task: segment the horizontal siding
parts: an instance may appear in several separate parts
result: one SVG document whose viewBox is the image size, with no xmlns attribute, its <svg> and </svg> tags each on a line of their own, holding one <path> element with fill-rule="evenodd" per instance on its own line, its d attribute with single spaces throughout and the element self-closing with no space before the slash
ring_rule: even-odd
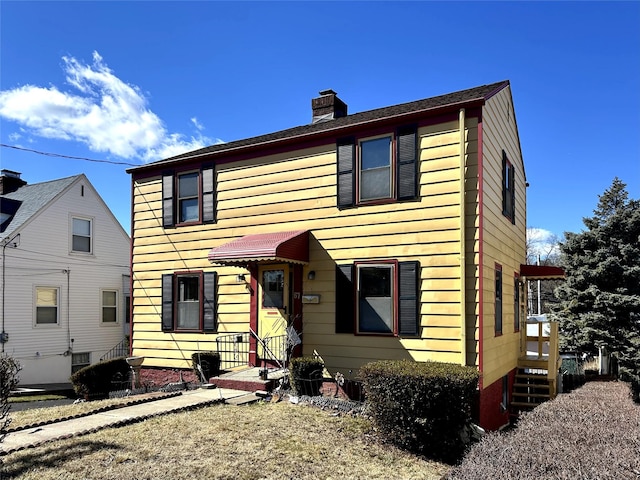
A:
<svg viewBox="0 0 640 480">
<path fill-rule="evenodd" d="M 7 248 L 5 252 L 5 328 L 10 340 L 4 345 L 6 353 L 21 362 L 20 382 L 24 384 L 68 382 L 71 371 L 71 356 L 67 350 L 77 353 L 89 352 L 93 363 L 124 338 L 123 277 L 129 274 L 130 241 L 127 235 L 106 207 L 90 184 L 82 179 L 57 198 L 21 229 L 18 248 Z M 35 325 L 35 293 L 37 287 L 56 287 L 59 293 L 58 325 Z M 94 231 L 93 255 L 87 255 L 70 253 L 71 219 L 73 215 L 91 218 Z M 102 325 L 101 292 L 106 289 L 116 291 L 118 296 L 118 323 Z M 84 185 L 84 195 L 80 192 Z"/>
<path fill-rule="evenodd" d="M 483 383 L 489 385 L 515 368 L 519 351 L 519 333 L 514 333 L 514 274 L 520 270 L 520 264 L 525 262 L 526 202 L 526 192 L 524 168 L 509 89 L 505 89 L 490 99 L 485 106 L 483 129 L 483 238 L 484 242 L 483 261 L 483 279 L 485 290 L 482 298 L 484 315 L 483 330 L 484 355 L 483 360 Z M 516 207 L 516 225 L 502 215 L 502 149 L 506 152 L 509 159 L 515 168 Z M 495 336 L 495 292 L 494 288 L 496 263 L 502 265 L 503 293 L 503 335 Z"/>
<path fill-rule="evenodd" d="M 382 358 L 411 358 L 421 361 L 429 360 L 458 362 L 462 359 L 460 289 L 460 135 L 457 121 L 419 129 L 420 161 L 420 201 L 393 203 L 342 210 L 336 209 L 336 166 L 335 145 L 216 166 L 217 202 L 217 224 L 163 230 L 161 223 L 161 178 L 155 177 L 139 180 L 134 185 L 133 222 L 134 354 L 146 356 L 145 365 L 187 367 L 186 359 L 206 342 L 210 347 L 213 335 L 163 333 L 160 328 L 161 274 L 181 270 L 217 271 L 219 275 L 218 318 L 220 333 L 248 331 L 250 298 L 242 285 L 235 284 L 235 276 L 243 269 L 208 264 L 207 254 L 213 248 L 243 235 L 301 229 L 310 230 L 310 264 L 304 268 L 303 292 L 321 295 L 320 303 L 303 305 L 304 354 L 319 353 L 330 370 L 354 370 L 367 361 Z M 389 259 L 419 260 L 421 264 L 421 338 L 409 339 L 335 334 L 335 264 L 358 260 Z M 468 270 L 473 273 L 474 250 L 478 240 L 476 211 L 477 180 L 470 178 L 467 185 L 465 231 L 469 239 Z M 468 175 L 477 175 L 477 120 L 469 118 L 465 132 Z M 477 283 L 472 273 L 465 280 L 466 289 L 474 288 Z M 308 270 L 316 271 L 315 281 L 306 280 Z M 468 304 L 465 311 L 477 314 L 473 304 Z M 466 295 L 473 300 L 475 292 L 471 291 Z"/>
</svg>

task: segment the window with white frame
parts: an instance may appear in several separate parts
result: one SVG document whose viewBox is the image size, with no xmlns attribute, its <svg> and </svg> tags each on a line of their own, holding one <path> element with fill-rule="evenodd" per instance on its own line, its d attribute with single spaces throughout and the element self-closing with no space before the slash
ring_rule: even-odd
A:
<svg viewBox="0 0 640 480">
<path fill-rule="evenodd" d="M 383 136 L 385 137 L 361 140 L 359 143 L 360 161 L 359 184 L 359 200 L 362 202 L 393 198 L 392 182 L 393 178 L 392 169 L 393 160 L 392 151 L 392 136 Z"/>
<path fill-rule="evenodd" d="M 59 290 L 55 287 L 36 287 L 36 306 L 35 321 L 36 325 L 53 325 L 58 324 L 59 311 L 58 310 Z"/>
<path fill-rule="evenodd" d="M 356 264 L 357 276 L 357 291 L 358 299 L 357 306 L 358 332 L 365 333 L 394 334 L 395 328 L 395 310 L 394 302 L 395 280 L 395 263 L 387 264 Z"/>
<path fill-rule="evenodd" d="M 72 217 L 72 252 L 92 253 L 92 220 L 84 218 Z"/>
<path fill-rule="evenodd" d="M 101 293 L 102 322 L 103 323 L 117 323 L 118 319 L 117 296 L 118 298 L 117 291 L 113 290 L 103 290 Z"/>
<path fill-rule="evenodd" d="M 71 372 L 72 374 L 81 369 L 85 367 L 90 365 L 90 352 L 84 352 L 80 353 L 72 353 L 72 359 Z"/>
</svg>

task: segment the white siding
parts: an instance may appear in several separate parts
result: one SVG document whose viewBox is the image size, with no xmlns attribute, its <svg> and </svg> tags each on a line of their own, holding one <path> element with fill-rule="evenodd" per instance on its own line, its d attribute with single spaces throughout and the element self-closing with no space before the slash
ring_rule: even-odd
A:
<svg viewBox="0 0 640 480">
<path fill-rule="evenodd" d="M 129 238 L 86 178 L 82 176 L 20 229 L 20 241 L 17 248 L 6 248 L 5 327 L 10 339 L 4 346 L 5 353 L 19 360 L 23 368 L 20 374 L 20 384 L 68 382 L 71 371 L 71 353 L 91 352 L 91 362 L 95 362 L 110 349 L 123 339 L 124 308 L 118 308 L 118 323 L 105 325 L 101 321 L 101 290 L 106 289 L 118 291 L 118 304 L 122 306 L 123 276 L 129 274 L 130 245 Z M 59 288 L 58 325 L 35 325 L 35 290 L 39 285 Z M 71 254 L 71 219 L 73 215 L 91 218 L 93 227 L 93 254 Z"/>
</svg>

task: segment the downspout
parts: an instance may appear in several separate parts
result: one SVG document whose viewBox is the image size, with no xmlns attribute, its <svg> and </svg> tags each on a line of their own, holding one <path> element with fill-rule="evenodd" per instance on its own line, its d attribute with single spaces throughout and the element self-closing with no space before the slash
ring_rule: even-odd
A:
<svg viewBox="0 0 640 480">
<path fill-rule="evenodd" d="M 466 231 L 465 179 L 466 175 L 465 169 L 466 165 L 465 109 L 461 108 L 459 113 L 460 151 L 460 249 L 460 276 L 461 280 L 460 289 L 461 321 L 461 365 L 465 366 L 467 364 L 466 339 L 466 329 L 467 325 L 466 318 Z"/>
<path fill-rule="evenodd" d="M 67 303 L 66 307 L 67 313 L 67 334 L 68 346 L 67 353 L 70 354 L 72 353 L 72 344 L 70 328 L 70 268 L 65 269 L 67 270 L 63 270 L 67 277 Z"/>
</svg>

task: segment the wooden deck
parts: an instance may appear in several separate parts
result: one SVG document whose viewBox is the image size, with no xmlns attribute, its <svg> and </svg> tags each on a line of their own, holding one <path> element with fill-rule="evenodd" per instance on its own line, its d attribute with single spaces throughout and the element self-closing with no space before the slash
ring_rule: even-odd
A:
<svg viewBox="0 0 640 480">
<path fill-rule="evenodd" d="M 511 397 L 511 411 L 515 415 L 524 410 L 529 410 L 546 401 L 555 398 L 558 392 L 557 378 L 561 360 L 559 356 L 558 341 L 558 322 L 527 321 L 521 337 L 521 355 L 518 360 L 517 371 Z"/>
</svg>

